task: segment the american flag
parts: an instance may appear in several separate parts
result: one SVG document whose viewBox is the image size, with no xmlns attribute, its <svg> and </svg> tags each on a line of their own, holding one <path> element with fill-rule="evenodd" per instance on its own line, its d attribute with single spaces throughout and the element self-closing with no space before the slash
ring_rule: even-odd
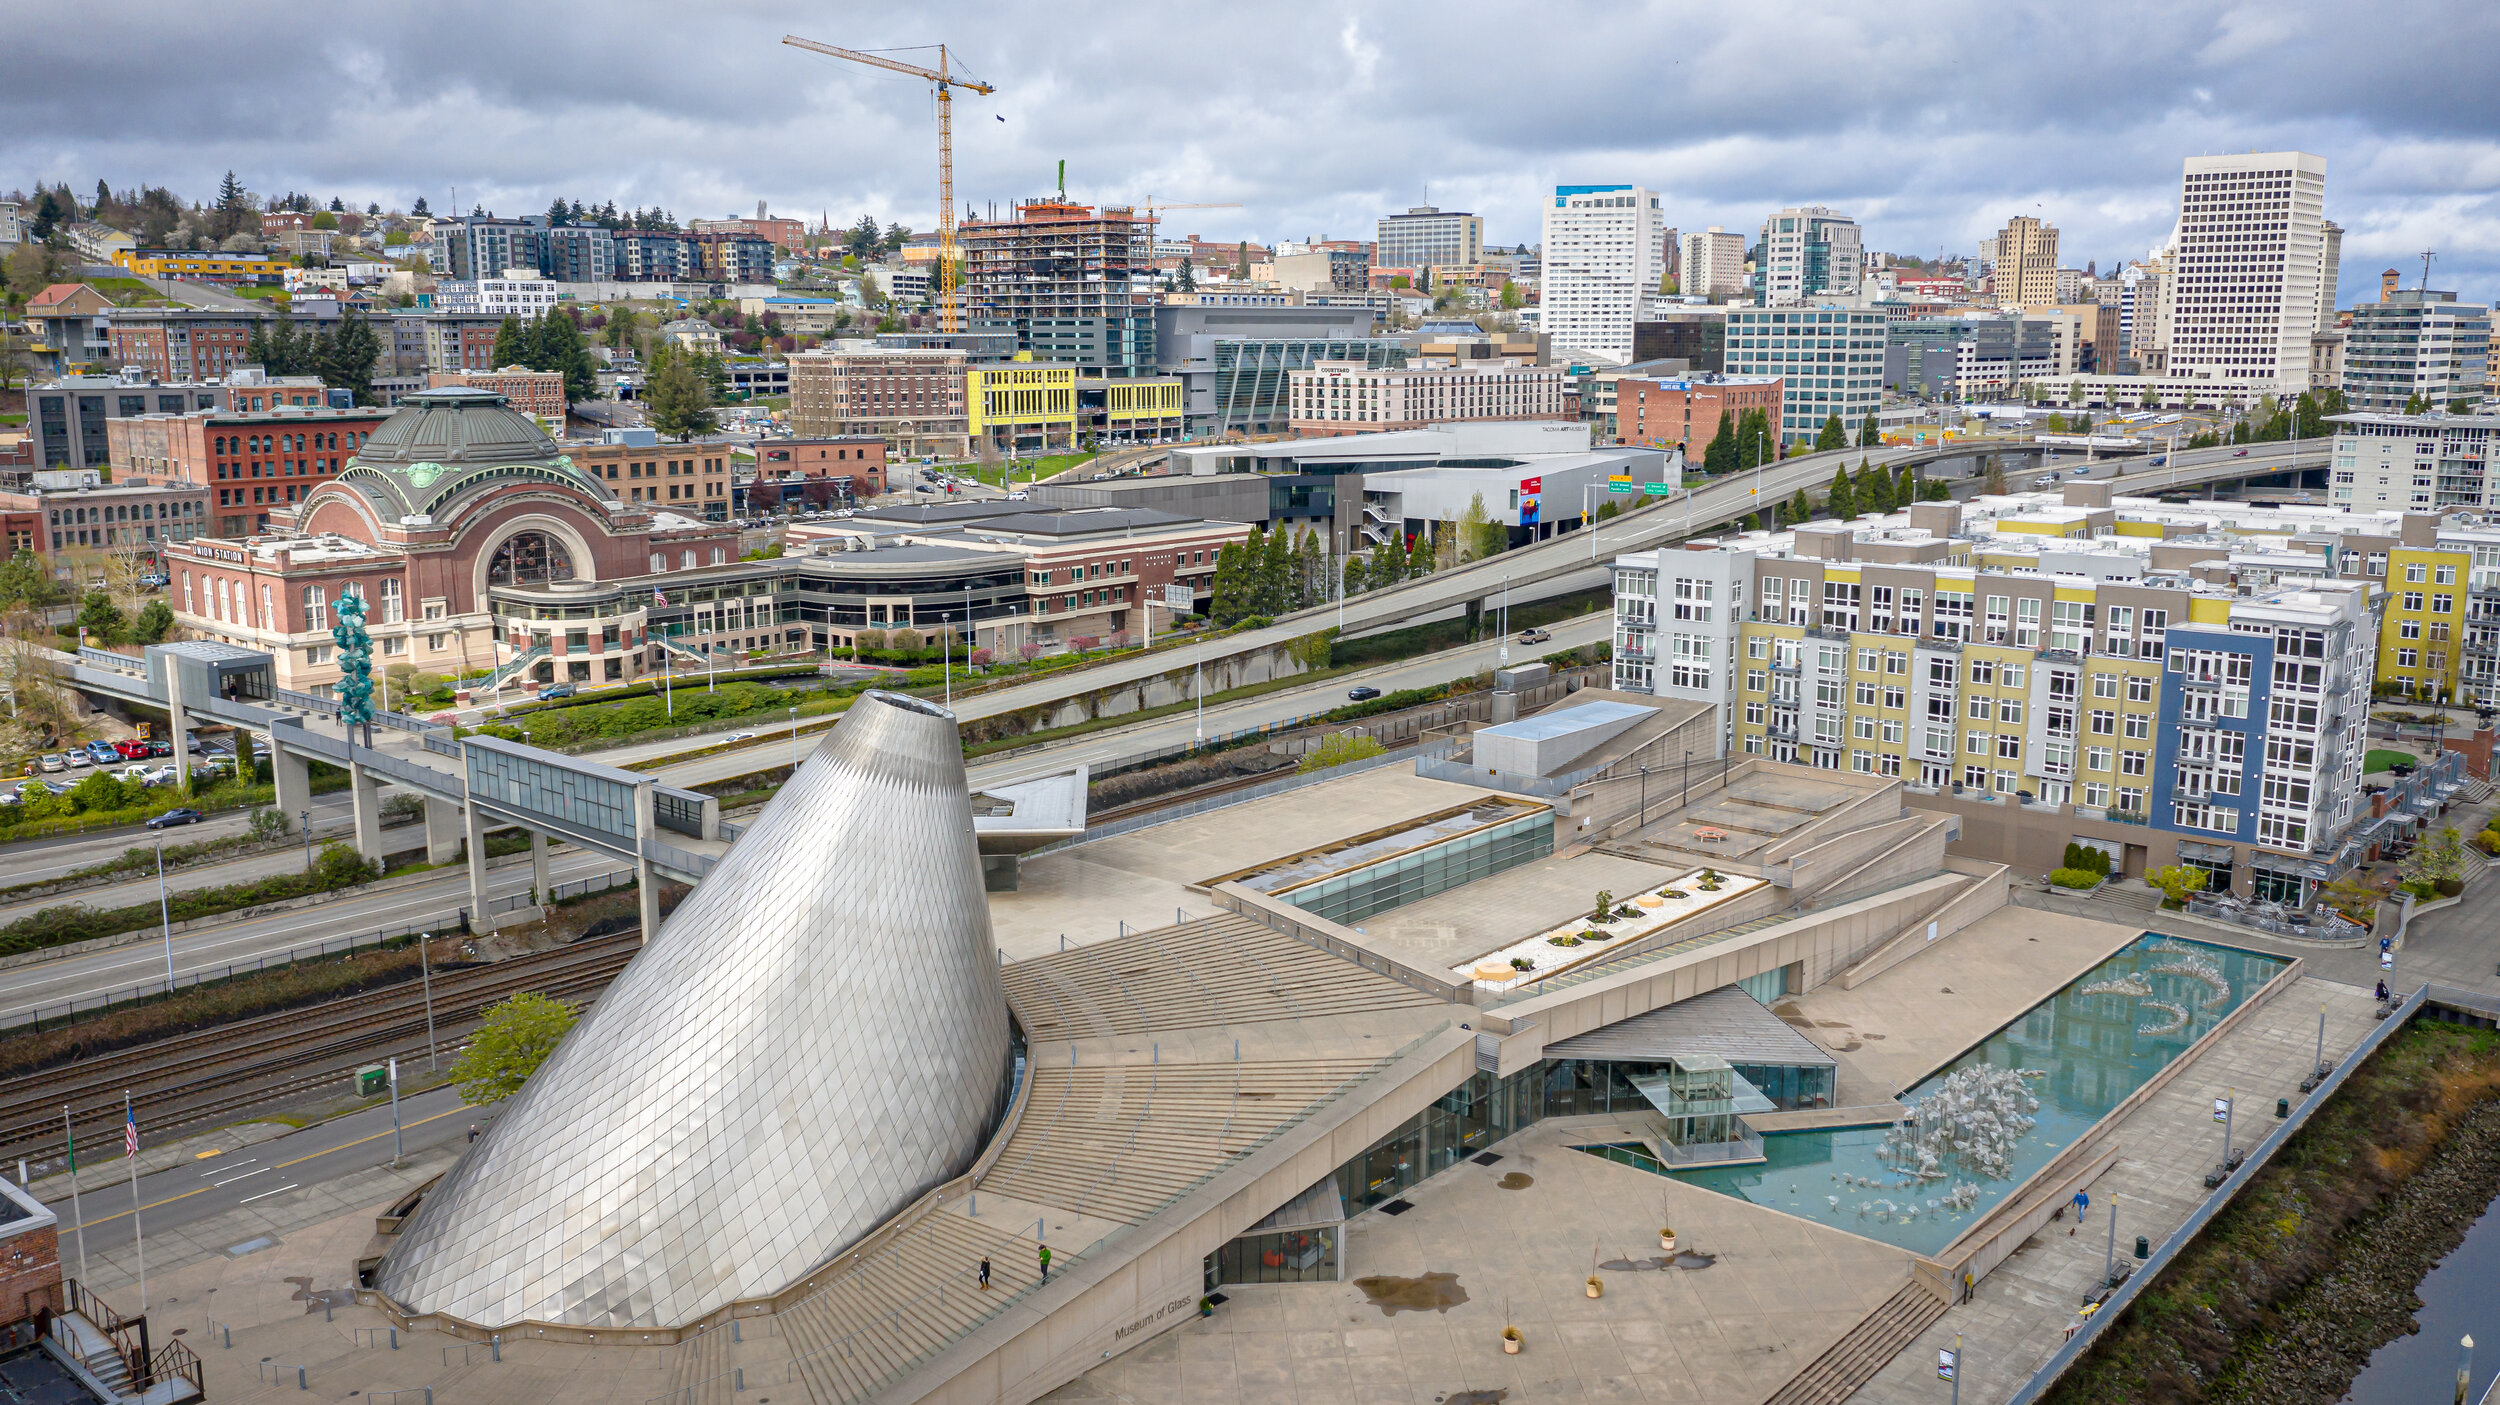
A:
<svg viewBox="0 0 2500 1405">
<path fill-rule="evenodd" d="M 125 1139 L 125 1157 L 135 1157 L 139 1149 L 139 1131 L 135 1119 L 135 1111 L 126 1110 Z"/>
</svg>

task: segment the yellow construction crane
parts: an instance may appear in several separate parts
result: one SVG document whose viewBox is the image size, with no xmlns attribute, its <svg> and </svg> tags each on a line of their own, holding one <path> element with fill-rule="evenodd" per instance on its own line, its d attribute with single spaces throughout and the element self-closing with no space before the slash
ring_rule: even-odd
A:
<svg viewBox="0 0 2500 1405">
<path fill-rule="evenodd" d="M 956 226 L 952 168 L 951 90 L 958 87 L 987 96 L 995 92 L 993 85 L 950 74 L 947 46 L 938 45 L 938 65 L 934 70 L 893 60 L 873 53 L 843 48 L 787 35 L 781 41 L 786 45 L 924 79 L 933 84 L 937 101 L 940 185 L 938 298 L 941 330 L 949 334 L 960 330 L 956 296 L 957 273 Z"/>
</svg>

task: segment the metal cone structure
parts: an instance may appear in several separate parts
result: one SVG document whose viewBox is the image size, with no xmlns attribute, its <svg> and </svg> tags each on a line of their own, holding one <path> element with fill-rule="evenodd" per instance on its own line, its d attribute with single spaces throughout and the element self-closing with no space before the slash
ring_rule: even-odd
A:
<svg viewBox="0 0 2500 1405">
<path fill-rule="evenodd" d="M 778 1291 L 934 1186 L 968 1168 L 1003 1108 L 1010 1076 L 1010 1035 L 954 718 L 919 700 L 874 691 L 861 698 L 792 780 L 421 1205 L 379 1270 L 377 1285 L 404 1306 L 498 1328 L 525 1320 L 593 1326 L 676 1326 L 735 1300 Z"/>
</svg>

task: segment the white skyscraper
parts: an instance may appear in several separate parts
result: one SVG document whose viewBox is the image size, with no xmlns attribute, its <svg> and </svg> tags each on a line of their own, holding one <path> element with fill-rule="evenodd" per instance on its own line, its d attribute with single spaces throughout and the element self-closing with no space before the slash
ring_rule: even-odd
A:
<svg viewBox="0 0 2500 1405">
<path fill-rule="evenodd" d="M 1682 294 L 1709 298 L 1714 302 L 1735 297 L 1745 291 L 1745 241 L 1741 235 L 1727 232 L 1717 225 L 1702 231 L 1682 235 L 1679 284 Z"/>
<path fill-rule="evenodd" d="M 1566 348 L 1621 364 L 1631 359 L 1634 326 L 1646 299 L 1656 294 L 1667 267 L 1667 228 L 1656 193 L 1631 185 L 1558 185 L 1542 217 L 1541 327 L 1558 350 Z"/>
<path fill-rule="evenodd" d="M 2278 152 L 2194 157 L 2184 163 L 2179 229 L 2167 298 L 2169 309 L 2167 373 L 2293 392 L 2308 388 L 2312 334 L 2319 325 L 2325 271 L 2324 158 L 2306 153 Z"/>
<path fill-rule="evenodd" d="M 1849 297 L 1858 291 L 1861 280 L 1861 233 L 1854 220 L 1824 206 L 1785 208 L 1763 221 L 1760 265 L 1764 306 L 1791 306 L 1820 297 Z"/>
</svg>

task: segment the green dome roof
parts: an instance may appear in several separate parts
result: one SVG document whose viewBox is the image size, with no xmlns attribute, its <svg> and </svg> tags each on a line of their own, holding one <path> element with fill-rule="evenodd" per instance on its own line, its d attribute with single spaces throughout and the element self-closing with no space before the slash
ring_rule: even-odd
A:
<svg viewBox="0 0 2500 1405">
<path fill-rule="evenodd" d="M 577 469 L 535 421 L 511 408 L 505 396 L 481 389 L 452 387 L 409 394 L 341 470 L 337 482 L 361 490 L 381 504 L 389 517 L 427 516 L 464 491 L 518 478 L 532 478 L 587 489 L 602 501 L 611 496 L 603 485 Z"/>
</svg>

